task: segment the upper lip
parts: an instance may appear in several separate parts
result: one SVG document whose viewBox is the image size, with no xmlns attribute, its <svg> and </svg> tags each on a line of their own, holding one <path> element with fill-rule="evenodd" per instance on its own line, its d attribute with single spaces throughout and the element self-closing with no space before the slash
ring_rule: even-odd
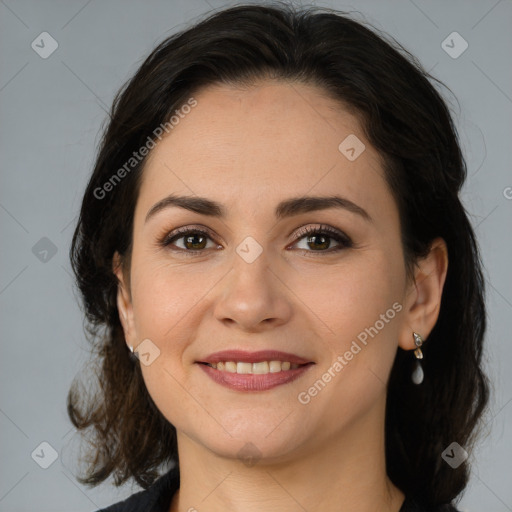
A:
<svg viewBox="0 0 512 512">
<path fill-rule="evenodd" d="M 266 361 L 274 361 L 289 362 L 293 364 L 305 364 L 313 362 L 293 354 L 274 350 L 263 350 L 254 352 L 250 352 L 241 350 L 226 350 L 224 351 L 216 352 L 199 361 L 201 363 L 215 363 L 232 361 L 237 362 L 243 362 L 254 363 Z"/>
</svg>

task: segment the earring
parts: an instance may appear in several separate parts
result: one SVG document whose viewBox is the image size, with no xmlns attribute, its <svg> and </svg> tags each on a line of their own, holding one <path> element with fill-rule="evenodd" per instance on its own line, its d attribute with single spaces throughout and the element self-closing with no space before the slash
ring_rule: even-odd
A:
<svg viewBox="0 0 512 512">
<path fill-rule="evenodd" d="M 423 381 L 424 375 L 423 369 L 419 360 L 423 359 L 423 354 L 420 347 L 422 346 L 423 340 L 421 336 L 417 333 L 413 331 L 413 337 L 415 345 L 417 348 L 413 351 L 416 358 L 414 369 L 411 376 L 413 384 L 420 385 Z"/>
<path fill-rule="evenodd" d="M 130 349 L 129 357 L 132 362 L 134 362 L 138 361 L 138 353 L 136 352 L 134 352 L 133 346 L 129 345 L 128 344 L 129 351 Z"/>
</svg>

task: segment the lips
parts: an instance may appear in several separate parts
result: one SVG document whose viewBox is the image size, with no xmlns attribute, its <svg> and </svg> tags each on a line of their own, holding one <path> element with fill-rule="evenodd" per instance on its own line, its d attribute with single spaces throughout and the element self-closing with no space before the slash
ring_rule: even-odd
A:
<svg viewBox="0 0 512 512">
<path fill-rule="evenodd" d="M 293 354 L 274 350 L 265 350 L 253 352 L 249 352 L 240 350 L 226 350 L 211 354 L 205 358 L 197 361 L 198 363 L 209 364 L 215 364 L 221 362 L 230 361 L 250 363 L 257 363 L 265 361 L 275 361 L 290 362 L 291 364 L 304 365 L 302 364 L 312 363 L 312 361 Z"/>
<path fill-rule="evenodd" d="M 294 381 L 307 372 L 315 363 L 297 355 L 275 350 L 265 350 L 253 352 L 238 350 L 227 350 L 211 354 L 202 360 L 196 362 L 203 372 L 216 383 L 236 391 L 265 391 Z"/>
<path fill-rule="evenodd" d="M 229 389 L 240 392 L 263 392 L 292 382 L 298 379 L 307 372 L 315 363 L 299 365 L 298 368 L 281 371 L 276 373 L 258 374 L 247 374 L 231 373 L 213 368 L 208 363 L 198 364 L 199 368 L 213 381 L 218 384 Z M 247 363 L 238 362 L 242 365 Z"/>
</svg>

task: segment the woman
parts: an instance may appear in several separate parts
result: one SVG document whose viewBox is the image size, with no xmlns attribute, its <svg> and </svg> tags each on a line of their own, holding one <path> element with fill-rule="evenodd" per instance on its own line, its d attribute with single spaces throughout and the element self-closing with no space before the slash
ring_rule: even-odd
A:
<svg viewBox="0 0 512 512">
<path fill-rule="evenodd" d="M 93 173 L 86 190 L 71 250 L 72 264 L 83 299 L 98 367 L 99 388 L 86 397 L 75 384 L 68 395 L 68 413 L 77 429 L 92 429 L 93 443 L 87 475 L 79 480 L 93 487 L 113 474 L 117 486 L 132 478 L 145 489 L 106 510 L 189 511 L 450 511 L 468 482 L 468 457 L 488 396 L 488 384 L 480 366 L 485 325 L 484 288 L 476 239 L 458 195 L 467 173 L 449 110 L 418 63 L 402 48 L 342 14 L 326 10 L 251 5 L 226 9 L 159 44 L 115 99 Z"/>
</svg>

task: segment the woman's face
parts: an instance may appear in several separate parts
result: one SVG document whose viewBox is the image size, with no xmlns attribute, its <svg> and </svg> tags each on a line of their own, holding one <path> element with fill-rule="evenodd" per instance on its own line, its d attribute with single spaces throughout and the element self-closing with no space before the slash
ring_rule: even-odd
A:
<svg viewBox="0 0 512 512">
<path fill-rule="evenodd" d="M 180 434 L 217 454 L 233 457 L 250 441 L 262 456 L 282 458 L 302 454 L 332 442 L 367 419 L 383 417 L 387 379 L 400 341 L 412 337 L 407 312 L 414 296 L 406 281 L 397 207 L 385 181 L 381 158 L 365 137 L 357 119 L 311 85 L 282 82 L 264 82 L 246 91 L 225 86 L 208 87 L 194 96 L 198 103 L 152 151 L 146 166 L 135 213 L 129 296 L 125 279 L 118 298 L 127 342 L 135 347 L 141 343 L 141 368 L 147 388 L 158 408 Z M 223 217 L 202 202 L 203 214 L 169 203 L 149 214 L 154 206 L 171 195 L 218 203 Z M 309 363 L 294 370 L 265 361 L 290 361 L 293 357 L 274 354 L 253 355 L 261 351 L 281 351 Z M 247 355 L 221 355 L 215 359 L 244 364 L 207 367 L 203 363 L 215 360 L 212 353 L 240 350 Z M 343 198 L 322 208 L 307 198 Z M 177 229 L 206 232 L 174 235 Z M 308 229 L 320 228 L 320 233 L 307 235 Z M 249 371 L 268 373 L 255 375 L 239 374 Z"/>
</svg>

